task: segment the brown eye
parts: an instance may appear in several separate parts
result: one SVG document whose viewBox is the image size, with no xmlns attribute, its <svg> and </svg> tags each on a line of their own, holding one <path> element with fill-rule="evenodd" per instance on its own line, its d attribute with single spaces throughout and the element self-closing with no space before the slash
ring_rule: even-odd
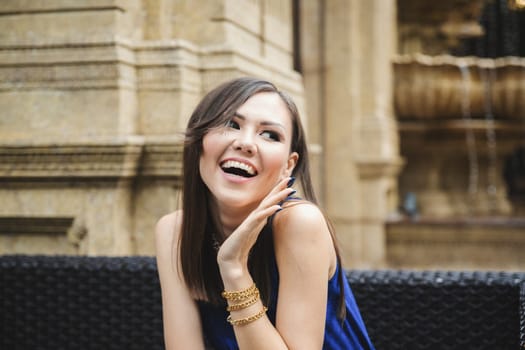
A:
<svg viewBox="0 0 525 350">
<path fill-rule="evenodd" d="M 229 120 L 226 124 L 227 127 L 235 129 L 240 129 L 240 128 L 239 124 L 235 121 L 233 120 Z"/>
<path fill-rule="evenodd" d="M 261 136 L 266 137 L 264 138 L 270 139 L 274 141 L 280 141 L 280 137 L 278 133 L 271 131 L 263 131 L 261 134 Z"/>
</svg>

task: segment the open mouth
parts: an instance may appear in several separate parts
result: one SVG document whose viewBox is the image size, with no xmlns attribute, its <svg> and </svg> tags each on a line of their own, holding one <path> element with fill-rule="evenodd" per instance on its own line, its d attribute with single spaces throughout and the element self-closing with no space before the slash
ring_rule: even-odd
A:
<svg viewBox="0 0 525 350">
<path fill-rule="evenodd" d="M 248 178 L 254 177 L 258 172 L 251 166 L 245 163 L 240 162 L 231 160 L 228 160 L 221 164 L 221 168 L 225 173 Z"/>
</svg>

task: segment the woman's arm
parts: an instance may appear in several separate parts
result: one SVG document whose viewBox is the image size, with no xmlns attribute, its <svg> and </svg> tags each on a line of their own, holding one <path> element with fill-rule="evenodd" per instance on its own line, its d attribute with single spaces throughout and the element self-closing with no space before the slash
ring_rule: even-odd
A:
<svg viewBox="0 0 525 350">
<path fill-rule="evenodd" d="M 321 349 L 323 344 L 327 303 L 328 281 L 335 271 L 337 260 L 333 240 L 322 212 L 315 205 L 308 203 L 290 203 L 289 207 L 277 215 L 274 221 L 274 232 L 276 259 L 279 271 L 279 294 L 276 318 L 276 327 L 290 349 Z"/>
<path fill-rule="evenodd" d="M 178 253 L 178 236 L 180 232 L 182 215 L 180 211 L 162 217 L 157 224 L 156 229 L 156 239 L 157 263 L 162 292 L 164 336 L 166 349 L 171 350 L 204 349 L 204 345 L 200 319 L 196 303 L 192 298 L 180 273 L 180 263 Z"/>
<path fill-rule="evenodd" d="M 327 297 L 327 285 L 335 254 L 330 234 L 323 216 L 315 206 L 302 204 L 289 206 L 275 217 L 279 220 L 274 221 L 276 253 L 280 276 L 279 298 L 277 305 L 277 325 L 273 326 L 266 315 L 255 321 L 244 325 L 234 326 L 235 335 L 240 349 L 276 349 L 320 349 L 323 344 Z M 253 282 L 247 268 L 247 253 L 268 217 L 275 212 L 275 205 L 290 193 L 284 181 L 262 201 L 260 206 L 237 228 L 223 244 L 219 252 L 218 261 L 225 289 L 235 291 L 247 289 Z M 238 311 L 231 312 L 232 319 L 238 320 L 257 314 L 263 307 L 260 299 L 256 304 Z"/>
</svg>

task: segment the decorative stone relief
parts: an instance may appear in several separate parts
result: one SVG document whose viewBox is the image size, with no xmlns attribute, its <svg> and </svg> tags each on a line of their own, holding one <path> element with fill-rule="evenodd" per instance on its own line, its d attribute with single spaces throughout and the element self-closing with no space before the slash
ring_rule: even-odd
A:
<svg viewBox="0 0 525 350">
<path fill-rule="evenodd" d="M 96 143 L 90 144 L 68 144 L 28 145 L 0 145 L 0 178 L 6 179 L 11 178 L 39 178 L 73 177 L 90 178 L 111 177 L 115 178 L 130 177 L 137 175 L 138 163 L 142 150 L 142 141 L 133 143 L 109 144 Z"/>
<path fill-rule="evenodd" d="M 396 57 L 393 62 L 395 78 L 394 102 L 397 117 L 401 119 L 461 119 L 467 112 L 469 118 L 484 118 L 486 114 L 491 112 L 497 119 L 525 119 L 525 58 L 507 57 L 494 59 L 470 57 L 410 55 Z M 486 110 L 491 107 L 491 111 Z"/>
<path fill-rule="evenodd" d="M 72 226 L 73 222 L 73 218 L 67 217 L 33 217 L 19 216 L 1 217 L 0 215 L 0 234 L 5 235 L 30 234 L 57 235 L 65 235 Z"/>
</svg>

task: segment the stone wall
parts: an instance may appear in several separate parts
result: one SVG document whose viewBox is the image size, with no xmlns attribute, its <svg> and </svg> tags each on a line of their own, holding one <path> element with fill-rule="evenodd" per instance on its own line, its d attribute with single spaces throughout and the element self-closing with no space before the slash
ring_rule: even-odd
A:
<svg viewBox="0 0 525 350">
<path fill-rule="evenodd" d="M 415 128 L 395 118 L 394 91 L 407 98 L 394 79 L 392 59 L 397 53 L 416 52 L 438 53 L 451 47 L 464 24 L 478 35 L 472 21 L 481 1 L 449 0 L 434 6 L 411 0 L 300 0 L 5 0 L 0 2 L 0 253 L 40 253 L 106 255 L 154 254 L 154 222 L 178 206 L 181 170 L 181 135 L 190 113 L 202 95 L 218 83 L 237 76 L 250 75 L 269 79 L 295 98 L 307 128 L 314 182 L 323 207 L 334 224 L 345 266 L 357 268 L 396 267 L 451 267 L 516 268 L 524 265 L 518 254 L 523 242 L 516 238 L 515 224 L 495 225 L 486 230 L 472 224 L 461 238 L 462 219 L 450 222 L 450 203 L 442 200 L 444 190 L 451 199 L 465 188 L 466 171 L 460 170 L 448 173 L 443 188 L 435 186 L 444 159 L 427 156 L 431 153 L 454 154 L 453 164 L 466 163 L 457 149 L 463 142 L 463 128 L 433 129 Z M 420 214 L 441 218 L 438 223 L 399 220 L 398 187 L 402 190 L 416 188 L 419 204 L 427 201 Z M 510 149 L 511 144 L 522 143 L 523 127 L 507 129 L 512 137 L 501 137 L 496 129 L 499 153 Z M 465 214 L 472 206 L 461 198 L 454 201 L 455 213 Z M 494 241 L 501 247 L 486 265 L 482 262 Z M 433 11 L 432 29 L 418 14 Z M 490 163 L 488 153 L 480 156 L 480 164 Z M 455 6 L 461 5 L 460 17 L 454 18 Z M 293 66 L 300 54 L 300 74 Z M 506 214 L 506 198 L 498 197 Z M 485 129 L 475 130 L 475 137 L 484 134 Z"/>
<path fill-rule="evenodd" d="M 0 253 L 38 252 L 97 255 L 150 254 L 154 252 L 153 228 L 158 218 L 177 207 L 180 181 L 181 133 L 194 106 L 203 94 L 221 81 L 243 75 L 261 76 L 274 82 L 293 96 L 304 119 L 310 145 L 314 182 L 322 204 L 335 226 L 345 265 L 356 267 L 377 267 L 386 265 L 385 221 L 397 204 L 397 175 L 403 163 L 399 155 L 398 133 L 392 105 L 392 57 L 396 51 L 397 21 L 395 0 L 346 1 L 238 0 L 189 1 L 171 0 L 9 0 L 0 2 Z M 300 53 L 301 74 L 293 70 Z"/>
<path fill-rule="evenodd" d="M 305 116 L 302 79 L 292 66 L 292 30 L 291 1 L 270 0 L 260 1 L 226 0 L 185 2 L 173 0 L 41 0 L 29 1 L 7 0 L 0 5 L 0 253 L 47 253 L 105 255 L 154 254 L 153 228 L 157 219 L 177 207 L 181 159 L 180 135 L 195 104 L 205 92 L 220 82 L 241 75 L 260 76 L 271 80 L 292 95 Z"/>
</svg>

